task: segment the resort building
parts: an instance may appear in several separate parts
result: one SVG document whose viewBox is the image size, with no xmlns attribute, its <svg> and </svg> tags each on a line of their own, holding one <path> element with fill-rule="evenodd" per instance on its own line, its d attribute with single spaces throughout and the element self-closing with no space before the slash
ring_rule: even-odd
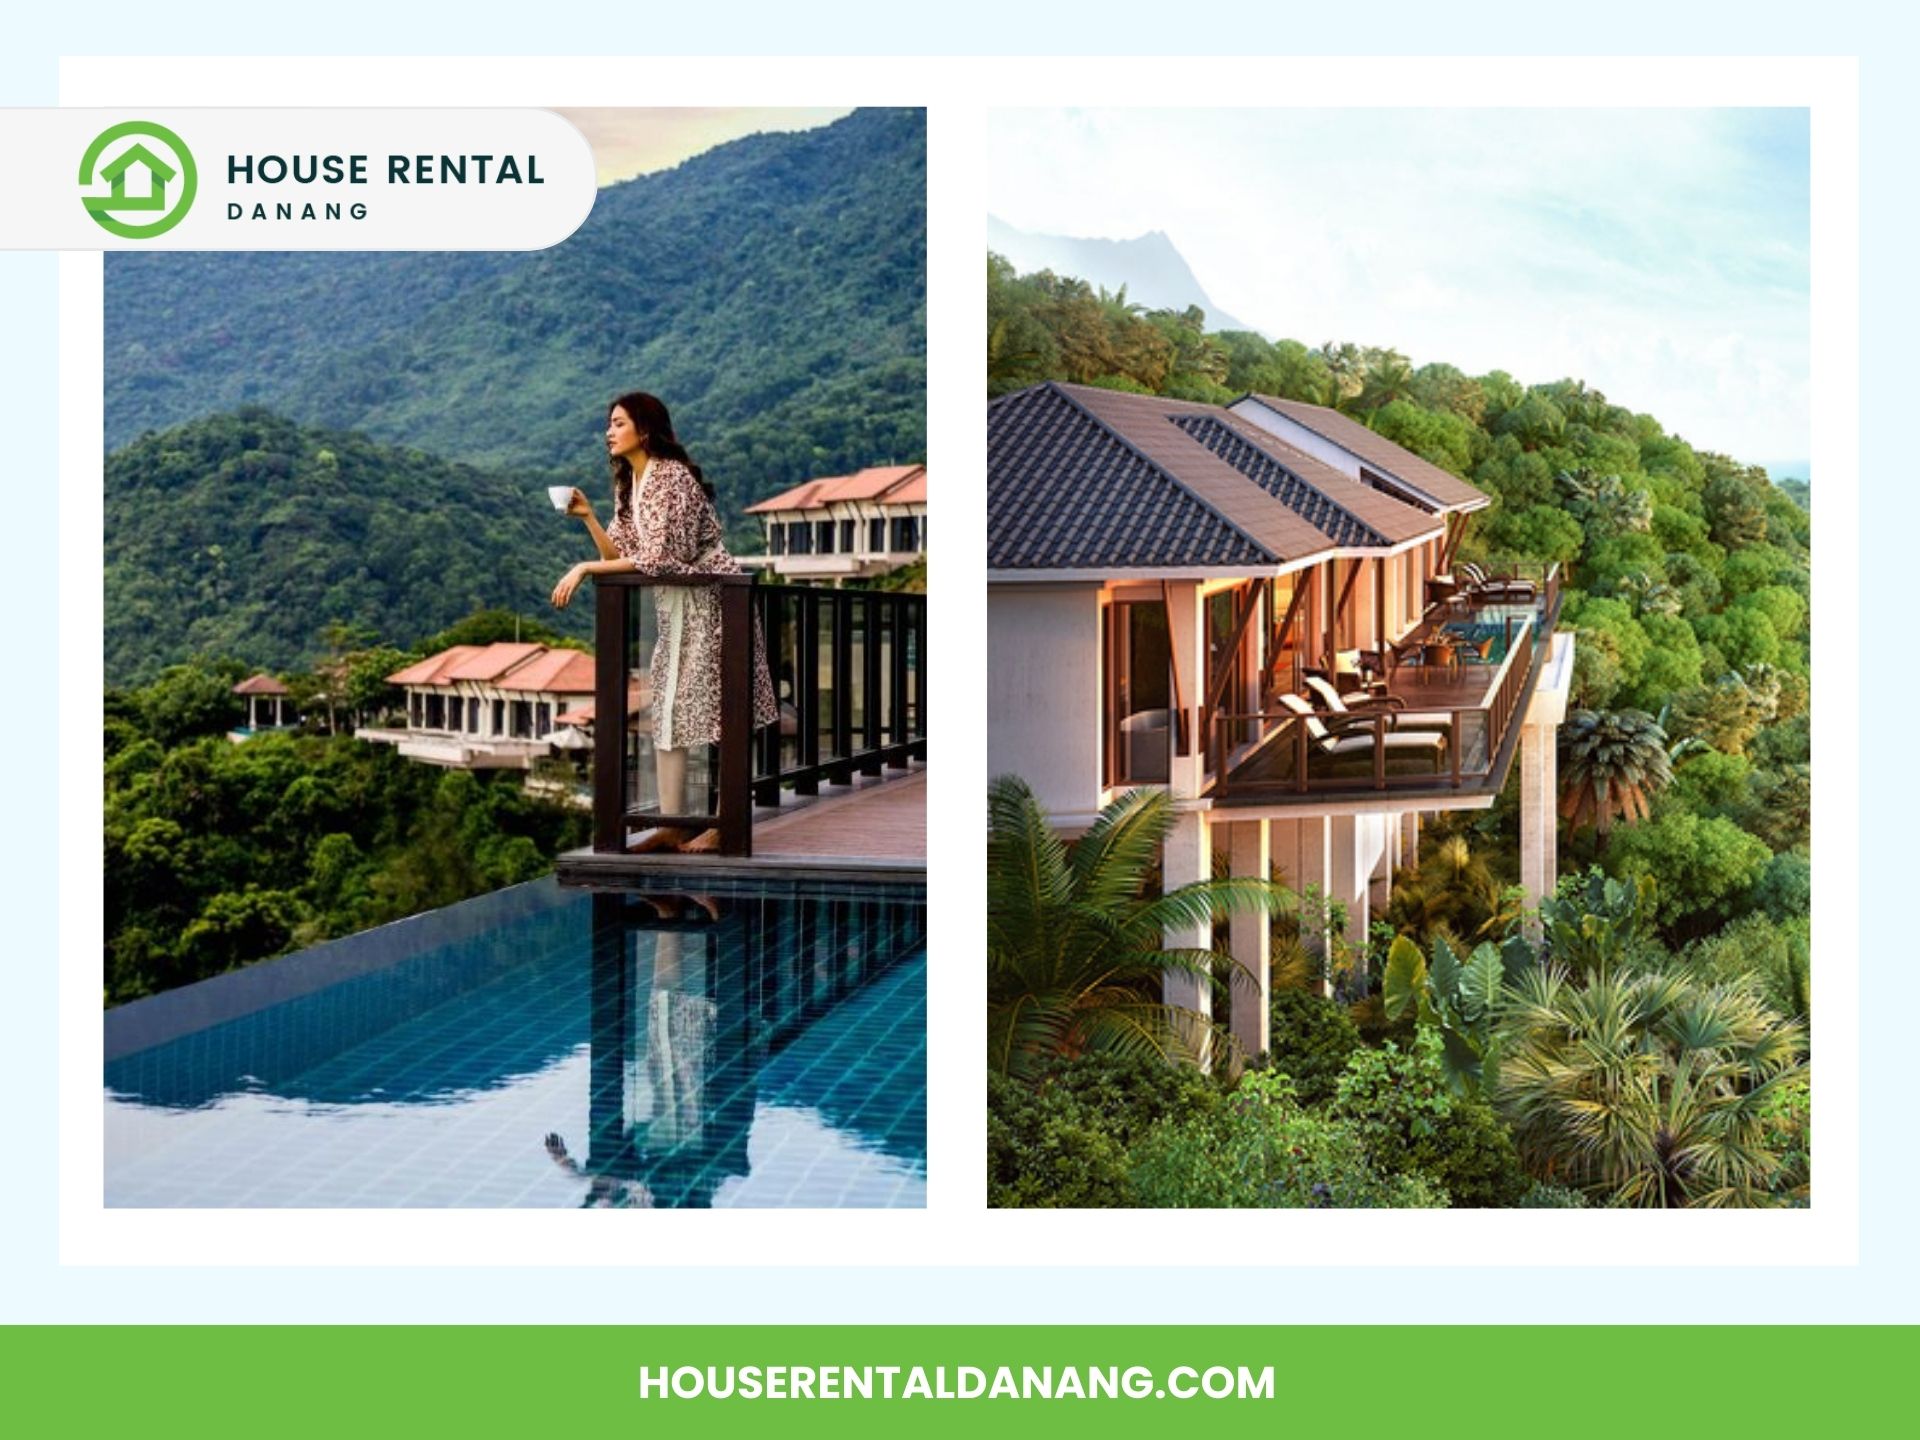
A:
<svg viewBox="0 0 1920 1440">
<path fill-rule="evenodd" d="M 1063 832 L 1084 828 L 1110 799 L 1141 784 L 1166 787 L 1179 817 L 1161 860 L 1168 889 L 1210 875 L 1217 854 L 1240 876 L 1278 874 L 1295 890 L 1344 907 L 1347 937 L 1361 943 L 1398 867 L 1416 858 L 1421 814 L 1492 805 L 1516 762 L 1521 766 L 1522 883 L 1534 902 L 1555 883 L 1554 745 L 1572 673 L 1572 636 L 1557 632 L 1559 573 L 1495 579 L 1454 561 L 1465 529 L 1488 496 L 1331 409 L 1252 394 L 1223 407 L 1047 382 L 989 403 L 989 771 L 1022 776 Z M 1251 1054 L 1267 1048 L 1269 927 L 1265 919 L 1234 917 L 1229 948 L 1259 983 L 1234 989 L 1232 1029 Z M 1169 1001 L 1207 1012 L 1208 992 L 1186 976 L 1168 977 Z M 1180 946 L 1212 945 L 1205 929 L 1168 937 Z"/>
<path fill-rule="evenodd" d="M 840 581 L 886 574 L 923 556 L 927 542 L 927 473 L 924 465 L 868 467 L 850 475 L 816 478 L 747 508 L 747 514 L 759 517 L 765 529 L 767 554 L 743 558 L 743 564 L 765 568 L 786 581 Z"/>
<path fill-rule="evenodd" d="M 428 763 L 474 769 L 501 768 L 526 769 L 554 752 L 590 748 L 590 733 L 562 716 L 578 721 L 580 708 L 594 697 L 595 665 L 592 653 L 531 643 L 499 642 L 483 646 L 461 645 L 440 652 L 386 677 L 405 692 L 405 729 L 359 729 L 360 739 L 396 745 L 402 755 Z"/>
<path fill-rule="evenodd" d="M 234 686 L 231 693 L 244 698 L 248 710 L 245 727 L 229 732 L 229 738 L 238 743 L 263 730 L 290 728 L 299 725 L 300 718 L 291 698 L 291 692 L 285 684 L 274 676 L 262 673 L 250 677 Z"/>
</svg>

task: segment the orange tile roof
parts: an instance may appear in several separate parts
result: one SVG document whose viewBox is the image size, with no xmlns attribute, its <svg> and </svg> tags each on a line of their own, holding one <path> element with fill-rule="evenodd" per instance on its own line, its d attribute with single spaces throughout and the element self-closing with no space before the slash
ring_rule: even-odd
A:
<svg viewBox="0 0 1920 1440">
<path fill-rule="evenodd" d="M 290 695 L 288 687 L 275 677 L 264 674 L 258 674 L 247 679 L 234 686 L 232 693 L 239 695 Z"/>
<path fill-rule="evenodd" d="M 536 643 L 518 642 L 494 642 L 453 666 L 446 675 L 449 680 L 498 681 L 514 668 L 544 652 L 545 647 Z"/>
<path fill-rule="evenodd" d="M 421 660 L 386 677 L 390 684 L 401 685 L 415 684 L 424 685 L 448 683 L 448 671 L 466 659 L 480 652 L 481 647 L 467 645 L 454 647 Z"/>
<path fill-rule="evenodd" d="M 745 513 L 754 514 L 815 508 L 835 502 L 866 500 L 883 500 L 893 504 L 926 500 L 926 467 L 922 465 L 897 465 L 865 468 L 850 475 L 815 478 L 748 507 Z"/>
<path fill-rule="evenodd" d="M 496 682 L 503 689 L 578 694 L 593 694 L 595 687 L 595 661 L 591 654 L 568 649 L 550 649 L 532 658 Z"/>
<path fill-rule="evenodd" d="M 459 681 L 492 683 L 503 689 L 589 695 L 594 691 L 594 659 L 591 653 L 530 643 L 498 642 L 485 646 L 457 645 L 387 676 L 388 683 L 399 685 L 449 685 Z"/>
</svg>

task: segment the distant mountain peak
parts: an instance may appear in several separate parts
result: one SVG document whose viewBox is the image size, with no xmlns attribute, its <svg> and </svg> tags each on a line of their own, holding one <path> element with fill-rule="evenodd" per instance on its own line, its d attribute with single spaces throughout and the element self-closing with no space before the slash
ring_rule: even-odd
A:
<svg viewBox="0 0 1920 1440">
<path fill-rule="evenodd" d="M 1131 238 L 1075 237 L 1023 231 L 989 215 L 988 247 L 1008 259 L 1022 273 L 1046 270 L 1078 278 L 1113 293 L 1124 287 L 1129 299 L 1153 309 L 1183 310 L 1196 305 L 1205 312 L 1210 330 L 1253 330 L 1252 326 L 1224 312 L 1212 300 L 1169 234 L 1156 228 Z"/>
</svg>

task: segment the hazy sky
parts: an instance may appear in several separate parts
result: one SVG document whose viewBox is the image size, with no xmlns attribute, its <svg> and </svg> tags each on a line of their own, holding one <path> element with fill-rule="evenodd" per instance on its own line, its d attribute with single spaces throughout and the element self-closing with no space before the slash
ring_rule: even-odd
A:
<svg viewBox="0 0 1920 1440">
<path fill-rule="evenodd" d="M 1418 363 L 1448 361 L 1473 374 L 1500 367 L 1529 384 L 1573 375 L 1704 448 L 1759 464 L 1803 459 L 1808 455 L 1809 137 L 1805 110 L 1173 110 L 995 111 L 991 127 L 990 210 L 1020 230 L 1118 239 L 1165 230 L 1219 306 L 1275 337 L 1392 346 Z"/>
<path fill-rule="evenodd" d="M 557 109 L 585 134 L 594 147 L 599 184 L 603 186 L 672 166 L 721 143 L 759 132 L 801 130 L 829 123 L 851 112 L 847 108 L 602 108 Z"/>
</svg>

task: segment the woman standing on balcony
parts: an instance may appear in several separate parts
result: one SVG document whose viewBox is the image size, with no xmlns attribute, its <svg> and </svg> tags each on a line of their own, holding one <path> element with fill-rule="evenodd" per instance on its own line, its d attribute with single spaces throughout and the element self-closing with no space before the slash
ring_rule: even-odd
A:
<svg viewBox="0 0 1920 1440">
<path fill-rule="evenodd" d="M 554 589 L 552 603 L 564 608 L 585 576 L 635 570 L 658 575 L 739 574 L 741 569 L 726 550 L 712 490 L 675 436 L 666 406 L 653 395 L 635 392 L 619 397 L 609 408 L 605 437 L 613 479 L 613 520 L 603 530 L 588 498 L 576 488 L 565 513 L 581 517 L 602 559 L 573 566 Z M 714 586 L 656 586 L 658 635 L 650 666 L 656 780 L 661 814 L 686 814 L 687 746 L 718 743 L 721 737 L 721 605 Z M 637 852 L 673 848 L 696 853 L 718 848 L 720 832 L 709 828 L 688 841 L 681 830 L 665 827 L 651 831 L 633 847 Z M 756 625 L 752 725 L 771 724 L 778 715 L 761 636 Z"/>
</svg>

